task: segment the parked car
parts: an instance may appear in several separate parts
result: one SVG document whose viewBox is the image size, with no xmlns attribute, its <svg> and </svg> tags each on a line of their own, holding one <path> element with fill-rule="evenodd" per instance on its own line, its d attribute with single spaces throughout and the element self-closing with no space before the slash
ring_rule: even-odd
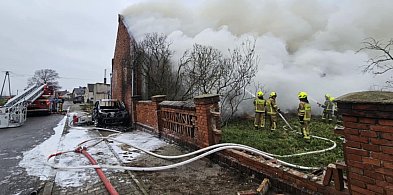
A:
<svg viewBox="0 0 393 195">
<path fill-rule="evenodd" d="M 84 97 L 82 96 L 77 96 L 73 98 L 73 102 L 74 104 L 79 103 L 83 103 L 84 101 Z"/>
<path fill-rule="evenodd" d="M 92 119 L 95 125 L 96 126 L 113 125 L 120 124 L 127 125 L 129 122 L 129 115 L 124 105 L 124 103 L 116 99 L 103 99 L 96 101 L 93 108 Z"/>
</svg>

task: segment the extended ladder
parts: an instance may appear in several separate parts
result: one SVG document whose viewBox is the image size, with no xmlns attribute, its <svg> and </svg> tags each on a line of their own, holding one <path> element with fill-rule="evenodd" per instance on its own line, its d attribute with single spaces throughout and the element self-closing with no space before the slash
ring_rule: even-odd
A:
<svg viewBox="0 0 393 195">
<path fill-rule="evenodd" d="M 43 85 L 35 85 L 27 89 L 22 93 L 14 97 L 7 101 L 7 102 L 4 106 L 0 107 L 0 128 L 17 127 L 23 125 L 26 120 L 27 112 L 27 105 L 39 98 L 44 92 L 44 88 L 46 84 L 41 84 Z"/>
</svg>

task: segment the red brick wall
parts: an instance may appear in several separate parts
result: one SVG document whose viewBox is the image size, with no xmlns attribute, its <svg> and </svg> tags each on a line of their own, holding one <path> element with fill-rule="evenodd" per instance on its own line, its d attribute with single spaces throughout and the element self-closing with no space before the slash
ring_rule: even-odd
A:
<svg viewBox="0 0 393 195">
<path fill-rule="evenodd" d="M 218 108 L 219 96 L 217 95 L 203 95 L 201 96 L 195 97 L 194 100 L 196 107 L 197 122 L 196 123 L 198 129 L 196 137 L 197 139 L 197 143 L 200 148 L 206 147 L 215 143 L 214 137 L 212 120 L 213 114 L 212 116 L 211 111 L 216 111 L 216 108 Z"/>
<path fill-rule="evenodd" d="M 341 191 L 337 191 L 333 186 L 325 186 L 321 184 L 320 178 L 316 181 L 311 180 L 314 176 L 292 169 L 283 167 L 283 166 L 270 161 L 265 160 L 262 158 L 257 158 L 254 156 L 240 151 L 234 150 L 226 150 L 215 155 L 215 159 L 221 163 L 226 164 L 240 171 L 240 172 L 255 176 L 259 178 L 269 178 L 272 185 L 280 190 L 280 191 L 285 192 L 292 194 L 299 194 L 304 195 L 304 194 L 345 195 L 349 195 L 348 190 Z"/>
<path fill-rule="evenodd" d="M 215 126 L 217 123 L 213 124 L 211 111 L 216 111 L 218 107 L 219 95 L 207 95 L 196 97 L 194 98 L 195 106 L 186 108 L 182 105 L 169 104 L 161 107 L 159 103 L 165 100 L 165 96 L 158 95 L 152 97 L 152 101 L 136 101 L 135 116 L 135 121 L 140 129 L 148 130 L 167 138 L 174 139 L 185 144 L 201 148 L 215 144 L 215 141 L 220 139 L 213 136 L 222 136 L 213 133 L 213 128 L 220 128 Z M 176 133 L 177 130 L 172 130 L 166 131 L 160 128 L 161 119 L 159 118 L 161 109 L 164 111 L 171 111 L 184 114 L 188 113 L 195 116 L 196 119 L 195 124 L 195 137 L 191 138 L 191 137 L 180 133 Z"/>
<path fill-rule="evenodd" d="M 116 42 L 114 56 L 112 60 L 112 98 L 122 100 L 125 104 L 128 111 L 132 113 L 132 90 L 133 86 L 132 79 L 132 72 L 133 60 L 134 46 L 135 42 L 133 37 L 129 33 L 125 22 L 122 16 L 119 15 L 118 23 L 119 22 Z M 139 89 L 138 85 L 135 85 L 134 88 L 135 93 L 133 95 L 138 94 Z M 137 81 L 141 79 L 135 79 Z M 134 70 L 138 70 L 137 68 Z"/>
<path fill-rule="evenodd" d="M 177 143 L 188 146 L 191 148 L 202 148 L 211 145 L 216 144 L 216 140 L 213 132 L 214 128 L 220 128 L 214 124 L 212 111 L 217 113 L 219 97 L 215 95 L 205 95 L 194 98 L 194 107 L 180 103 L 168 101 L 163 102 L 164 96 L 156 96 L 152 97 L 152 101 L 138 101 L 136 104 L 136 128 L 149 131 L 159 135 L 164 138 L 176 141 Z M 275 187 L 278 187 L 285 192 L 297 194 L 330 194 L 347 195 L 349 190 L 339 191 L 335 190 L 334 185 L 326 186 L 322 185 L 321 177 L 316 181 L 311 181 L 311 177 L 304 173 L 292 169 L 286 168 L 281 165 L 261 159 L 246 153 L 234 150 L 228 150 L 211 155 L 216 160 L 220 163 L 238 169 L 242 172 L 257 175 L 261 178 L 269 178 Z M 175 132 L 177 131 L 160 129 L 160 112 L 167 112 L 188 113 L 196 116 L 195 126 L 196 124 L 195 136 L 194 138 L 181 134 Z"/>
<path fill-rule="evenodd" d="M 136 120 L 135 122 L 139 124 L 152 129 L 156 134 L 158 131 L 158 127 L 157 108 L 157 104 L 156 102 L 148 101 L 139 101 L 136 105 Z"/>
<path fill-rule="evenodd" d="M 196 148 L 197 144 L 197 138 L 196 140 L 195 135 L 194 133 L 194 137 L 188 135 L 184 133 L 185 131 L 180 132 L 178 133 L 175 131 L 168 129 L 164 128 L 160 128 L 160 134 L 167 139 L 175 140 L 175 141 L 184 145 L 191 146 L 191 148 Z M 168 113 L 181 113 L 186 115 L 195 116 L 195 118 L 197 118 L 196 116 L 195 107 L 193 108 L 188 108 L 186 109 L 178 106 L 172 105 L 167 105 L 163 104 L 165 105 L 161 105 L 161 113 L 165 112 Z M 192 132 L 197 133 L 198 129 L 195 125 L 194 131 Z"/>
<path fill-rule="evenodd" d="M 349 94 L 338 99 L 338 106 L 340 113 L 343 115 L 344 129 L 342 133 L 346 140 L 344 147 L 344 155 L 346 163 L 348 167 L 348 179 L 350 191 L 354 194 L 393 194 L 393 101 L 393 92 L 360 92 L 358 93 Z"/>
</svg>

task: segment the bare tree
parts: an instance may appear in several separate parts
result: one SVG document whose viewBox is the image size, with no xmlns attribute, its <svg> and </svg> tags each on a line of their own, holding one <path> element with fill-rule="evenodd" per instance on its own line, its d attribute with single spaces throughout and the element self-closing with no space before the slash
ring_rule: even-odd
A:
<svg viewBox="0 0 393 195">
<path fill-rule="evenodd" d="M 195 44 L 192 49 L 185 51 L 177 68 L 170 60 L 172 56 L 173 52 L 170 48 L 171 43 L 164 34 L 151 33 L 145 35 L 144 39 L 137 44 L 136 51 L 136 58 L 135 62 L 142 67 L 142 73 L 147 92 L 147 98 L 153 95 L 164 94 L 171 100 L 188 100 L 195 96 L 203 94 L 219 94 L 221 98 L 221 107 L 222 117 L 224 121 L 230 119 L 236 112 L 240 103 L 246 99 L 246 86 L 250 84 L 251 79 L 255 76 L 257 63 L 258 59 L 255 55 L 255 39 L 253 42 L 249 40 L 243 42 L 241 46 L 229 51 L 229 55 L 227 57 L 223 55 L 221 51 L 209 46 Z"/>
<path fill-rule="evenodd" d="M 140 64 L 142 70 L 141 72 L 143 76 L 147 97 L 160 94 L 163 95 L 167 95 L 170 100 L 173 96 L 174 87 L 173 84 L 176 77 L 172 70 L 173 68 L 170 60 L 172 56 L 173 52 L 170 48 L 171 43 L 164 34 L 152 33 L 145 34 L 144 39 L 137 44 L 136 53 L 136 63 Z"/>
<path fill-rule="evenodd" d="M 393 70 L 393 57 L 391 51 L 391 49 L 393 45 L 393 39 L 388 40 L 390 41 L 385 42 L 372 38 L 368 38 L 362 42 L 363 46 L 358 52 L 365 50 L 367 50 L 371 52 L 372 58 L 371 56 L 367 62 L 367 65 L 364 66 L 363 72 L 370 72 L 376 75 L 379 75 L 384 74 Z M 393 80 L 389 80 L 385 82 L 391 87 L 393 87 Z"/>
<path fill-rule="evenodd" d="M 60 78 L 58 74 L 55 70 L 51 69 L 42 69 L 35 71 L 35 72 L 34 76 L 28 79 L 27 87 L 29 87 L 36 84 L 42 84 L 46 83 L 47 85 L 51 87 L 55 90 L 61 89 L 57 80 L 58 79 Z"/>
<path fill-rule="evenodd" d="M 179 75 L 182 81 L 184 91 L 185 93 L 181 96 L 185 98 L 208 93 L 219 94 L 221 98 L 221 108 L 222 118 L 224 122 L 231 118 L 236 112 L 240 104 L 246 97 L 246 86 L 248 86 L 253 77 L 255 77 L 258 59 L 255 55 L 255 40 L 254 42 L 247 40 L 239 47 L 229 51 L 229 57 L 225 57 L 220 51 L 212 47 L 195 44 L 192 50 L 189 50 L 184 53 L 179 66 Z"/>
</svg>

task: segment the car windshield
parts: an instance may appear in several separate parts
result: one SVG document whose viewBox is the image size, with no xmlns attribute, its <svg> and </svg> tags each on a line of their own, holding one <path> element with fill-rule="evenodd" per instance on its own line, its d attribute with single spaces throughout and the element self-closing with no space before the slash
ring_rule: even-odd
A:
<svg viewBox="0 0 393 195">
<path fill-rule="evenodd" d="M 101 101 L 99 104 L 100 108 L 103 109 L 121 109 L 123 108 L 122 104 L 118 101 Z"/>
</svg>

